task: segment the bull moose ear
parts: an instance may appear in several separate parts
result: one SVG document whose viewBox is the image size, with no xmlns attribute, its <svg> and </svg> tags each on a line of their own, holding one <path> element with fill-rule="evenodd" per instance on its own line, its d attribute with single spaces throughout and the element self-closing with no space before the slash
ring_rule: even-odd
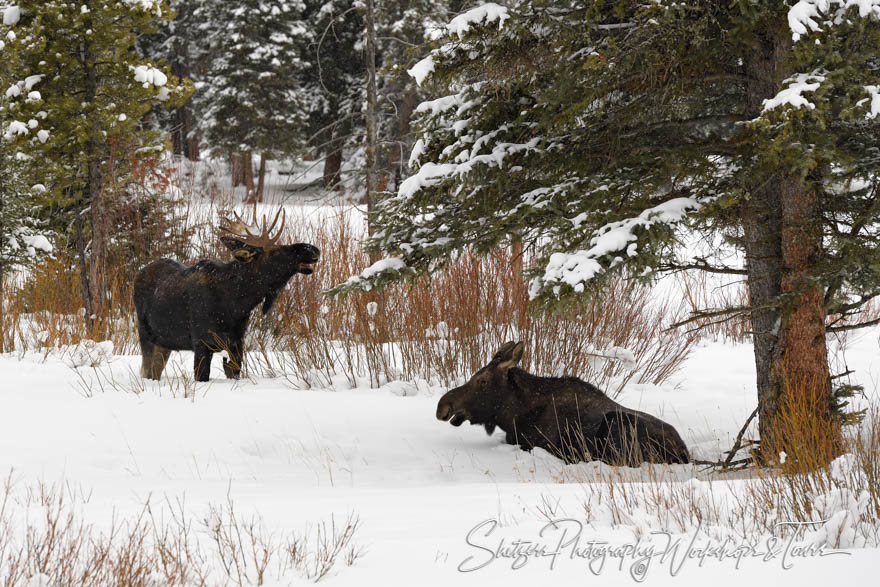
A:
<svg viewBox="0 0 880 587">
<path fill-rule="evenodd" d="M 498 367 L 502 369 L 509 369 L 517 365 L 520 361 L 524 351 L 524 342 L 511 342 L 505 343 L 493 358 L 494 361 L 498 361 Z"/>
<path fill-rule="evenodd" d="M 219 238 L 223 244 L 231 251 L 234 257 L 238 260 L 246 262 L 249 261 L 259 253 L 260 249 L 247 244 L 240 240 L 229 236 L 223 236 Z"/>
</svg>

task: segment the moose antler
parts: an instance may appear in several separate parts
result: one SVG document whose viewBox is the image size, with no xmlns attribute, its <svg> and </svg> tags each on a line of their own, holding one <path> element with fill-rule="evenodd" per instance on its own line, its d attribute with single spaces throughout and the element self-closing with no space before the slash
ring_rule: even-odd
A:
<svg viewBox="0 0 880 587">
<path fill-rule="evenodd" d="M 253 223 L 260 232 L 252 232 L 249 223 L 245 222 L 238 213 L 233 211 L 234 221 L 226 217 L 221 218 L 220 231 L 236 238 L 251 246 L 265 248 L 277 245 L 278 240 L 283 232 L 286 220 L 286 212 L 281 206 L 269 225 L 266 215 L 262 215 L 262 227 L 257 219 L 256 202 L 254 202 L 252 211 L 253 217 Z M 275 229 L 280 217 L 281 223 L 276 232 Z"/>
</svg>

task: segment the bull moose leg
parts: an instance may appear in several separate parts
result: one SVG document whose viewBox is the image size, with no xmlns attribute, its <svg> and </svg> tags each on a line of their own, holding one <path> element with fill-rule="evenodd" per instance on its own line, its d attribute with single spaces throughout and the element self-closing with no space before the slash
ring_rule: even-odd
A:
<svg viewBox="0 0 880 587">
<path fill-rule="evenodd" d="M 143 351 L 143 344 L 142 347 L 143 356 L 142 361 L 141 376 L 148 379 L 159 380 L 164 369 L 171 352 L 169 349 L 156 345 L 151 345 L 152 351 L 148 353 Z"/>
<path fill-rule="evenodd" d="M 194 367 L 195 379 L 198 381 L 208 381 L 209 379 L 210 368 L 213 352 L 204 344 L 201 342 L 194 344 Z"/>
<path fill-rule="evenodd" d="M 243 350 L 243 344 L 240 339 L 229 344 L 227 351 L 228 357 L 223 357 L 223 367 L 226 378 L 239 379 L 242 368 L 244 355 Z"/>
<path fill-rule="evenodd" d="M 142 358 L 142 364 L 140 372 L 141 377 L 149 379 L 154 379 L 158 380 L 158 376 L 154 376 L 153 371 L 153 357 L 155 345 L 151 342 L 142 336 L 140 338 L 140 343 Z"/>
<path fill-rule="evenodd" d="M 165 348 L 154 344 L 154 349 L 152 359 L 152 366 L 154 377 L 154 379 L 159 380 L 162 373 L 163 372 L 171 353 L 171 350 Z"/>
<path fill-rule="evenodd" d="M 163 347 L 156 345 L 143 336 L 139 338 L 142 356 L 142 364 L 140 372 L 141 377 L 158 381 L 160 378 L 171 351 Z"/>
</svg>

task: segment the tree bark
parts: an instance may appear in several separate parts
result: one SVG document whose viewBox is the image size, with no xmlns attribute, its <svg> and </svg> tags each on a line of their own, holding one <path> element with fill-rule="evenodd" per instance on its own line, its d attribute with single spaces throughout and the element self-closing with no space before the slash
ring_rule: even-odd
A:
<svg viewBox="0 0 880 587">
<path fill-rule="evenodd" d="M 260 159 L 256 192 L 256 202 L 263 202 L 267 157 L 264 151 L 260 155 Z"/>
<path fill-rule="evenodd" d="M 6 269 L 5 271 L 5 266 L 0 260 L 0 328 L 5 328 L 5 295 L 4 286 Z M 0 353 L 6 353 L 7 349 L 5 345 L 6 334 L 0 332 Z M 10 339 L 12 336 L 12 332 L 9 333 Z M 13 351 L 12 346 L 8 350 Z"/>
<path fill-rule="evenodd" d="M 398 112 L 399 120 L 397 132 L 392 147 L 387 170 L 383 176 L 383 185 L 379 190 L 384 192 L 393 177 L 393 185 L 395 189 L 400 185 L 402 175 L 400 162 L 404 154 L 410 152 L 411 148 L 410 134 L 412 117 L 418 102 L 418 93 L 415 85 L 408 79 L 408 86 L 402 103 L 398 105 Z"/>
<path fill-rule="evenodd" d="M 85 144 L 87 173 L 85 189 L 85 193 L 89 206 L 91 221 L 91 239 L 88 288 L 92 307 L 88 311 L 89 319 L 100 312 L 104 305 L 106 288 L 105 277 L 105 265 L 107 254 L 108 230 L 109 220 L 107 216 L 108 212 L 104 198 L 101 173 L 101 163 L 103 159 L 100 120 L 93 114 L 90 124 L 89 136 Z M 84 99 L 87 104 L 92 104 L 96 99 L 98 87 L 97 68 L 90 41 L 86 39 L 83 43 L 82 61 L 84 80 Z"/>
<path fill-rule="evenodd" d="M 760 422 L 762 441 L 768 436 L 770 450 L 777 456 L 780 449 L 788 452 L 809 449 L 823 464 L 835 456 L 840 444 L 840 425 L 833 413 L 832 389 L 828 363 L 825 327 L 826 317 L 823 287 L 811 279 L 811 269 L 820 255 L 822 247 L 821 210 L 816 190 L 803 185 L 797 178 L 786 176 L 780 182 L 782 262 L 781 292 L 789 296 L 782 308 L 777 352 L 773 357 L 772 372 L 776 374 L 783 401 L 776 401 L 775 413 L 768 410 Z"/>
<path fill-rule="evenodd" d="M 323 186 L 328 189 L 333 189 L 337 191 L 341 191 L 341 177 L 342 155 L 342 147 L 335 148 L 330 147 L 334 149 L 328 153 L 325 157 L 323 175 Z"/>
<path fill-rule="evenodd" d="M 255 196 L 254 174 L 253 171 L 253 159 L 251 151 L 243 152 L 242 154 L 243 177 L 246 190 L 246 195 L 245 200 L 251 202 Z"/>
<path fill-rule="evenodd" d="M 831 411 L 831 389 L 825 338 L 824 288 L 810 280 L 810 269 L 822 246 L 821 213 L 817 194 L 799 179 L 781 170 L 771 170 L 757 178 L 742 206 L 743 243 L 745 248 L 756 369 L 761 446 L 764 459 L 776 461 L 780 450 L 797 451 L 804 447 L 790 444 L 803 441 L 794 436 L 819 430 L 830 431 L 831 444 L 837 445 Z M 763 101 L 774 96 L 784 80 L 792 74 L 789 62 L 792 41 L 788 28 L 774 23 L 767 23 L 767 31 L 744 64 L 750 81 L 748 89 L 749 119 L 759 116 L 763 109 Z M 797 430 L 791 428 L 794 409 L 801 420 Z M 828 454 L 817 457 L 826 460 L 833 456 Z"/>
<path fill-rule="evenodd" d="M 75 245 L 80 267 L 80 282 L 82 299 L 87 315 L 90 316 L 94 313 L 88 266 L 89 266 L 86 241 L 83 228 L 84 220 L 83 221 L 84 213 L 81 202 L 76 207 L 76 215 L 74 223 L 75 239 Z"/>
<path fill-rule="evenodd" d="M 232 152 L 229 156 L 231 183 L 233 188 L 245 184 L 243 162 L 241 153 L 237 152 Z"/>
<path fill-rule="evenodd" d="M 173 113 L 175 125 L 172 134 L 172 145 L 174 154 L 185 157 L 192 161 L 197 161 L 199 157 L 199 144 L 195 129 L 195 117 L 192 106 L 194 98 L 190 97 L 184 104 L 174 109 Z M 192 77 L 188 44 L 176 44 L 171 64 L 171 72 L 182 79 Z"/>
<path fill-rule="evenodd" d="M 366 144 L 365 149 L 367 224 L 368 235 L 373 235 L 373 224 L 372 219 L 375 212 L 377 183 L 377 98 L 376 75 L 376 50 L 375 27 L 373 12 L 373 0 L 366 0 L 365 26 L 366 30 L 366 69 L 367 73 L 366 94 L 367 99 L 366 110 Z"/>
<path fill-rule="evenodd" d="M 173 152 L 177 155 L 183 156 L 192 161 L 198 161 L 200 157 L 199 141 L 195 131 L 195 117 L 192 108 L 192 101 L 190 98 L 185 104 L 174 109 L 175 130 L 172 135 Z"/>
<path fill-rule="evenodd" d="M 780 316 L 780 311 L 776 304 L 781 293 L 782 276 L 781 235 L 781 215 L 778 182 L 769 181 L 763 185 L 752 190 L 743 210 L 744 243 L 750 304 L 752 308 L 751 317 L 753 344 L 757 377 L 757 390 L 762 440 L 767 430 L 763 425 L 770 422 L 776 410 L 781 386 L 777 373 L 771 368 L 774 358 L 778 356 Z"/>
</svg>

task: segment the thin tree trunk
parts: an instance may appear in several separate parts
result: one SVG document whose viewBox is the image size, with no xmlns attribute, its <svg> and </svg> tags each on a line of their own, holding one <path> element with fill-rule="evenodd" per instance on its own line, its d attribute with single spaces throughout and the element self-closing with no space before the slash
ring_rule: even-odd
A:
<svg viewBox="0 0 880 587">
<path fill-rule="evenodd" d="M 107 211 L 103 192 L 101 172 L 102 152 L 100 123 L 97 118 L 92 118 L 90 126 L 90 135 L 85 145 L 86 149 L 87 178 L 85 191 L 89 204 L 91 220 L 91 241 L 89 271 L 90 296 L 92 308 L 89 312 L 90 318 L 100 312 L 104 305 L 106 287 L 105 278 L 105 264 L 107 255 L 108 229 Z M 90 42 L 86 40 L 83 45 L 84 93 L 85 102 L 92 103 L 96 98 L 98 86 L 97 69 Z"/>
<path fill-rule="evenodd" d="M 260 155 L 260 160 L 258 174 L 258 179 L 256 191 L 256 201 L 263 202 L 267 157 L 264 151 Z"/>
<path fill-rule="evenodd" d="M 193 99 L 191 96 L 184 104 L 174 109 L 175 130 L 172 134 L 172 140 L 173 152 L 177 155 L 186 157 L 191 161 L 197 161 L 199 157 L 199 146 L 195 128 L 195 118 L 192 106 Z M 192 77 L 188 44 L 176 45 L 171 64 L 171 70 L 173 74 L 181 78 L 188 78 Z"/>
<path fill-rule="evenodd" d="M 323 175 L 323 186 L 328 189 L 341 190 L 341 180 L 342 150 L 340 146 L 329 152 L 325 157 Z"/>
<path fill-rule="evenodd" d="M 195 129 L 195 119 L 192 107 L 192 101 L 190 98 L 185 104 L 174 109 L 175 130 L 172 134 L 173 152 L 177 155 L 183 156 L 187 158 L 191 161 L 198 161 L 200 156 L 199 142 Z"/>
<path fill-rule="evenodd" d="M 366 92 L 367 96 L 366 115 L 366 144 L 365 148 L 366 184 L 367 228 L 369 236 L 373 234 L 373 216 L 375 212 L 377 181 L 376 175 L 377 169 L 377 114 L 376 61 L 376 51 L 375 28 L 373 9 L 373 0 L 366 0 L 365 26 L 366 30 L 366 65 L 367 77 Z"/>
<path fill-rule="evenodd" d="M 232 152 L 229 156 L 231 183 L 233 189 L 239 185 L 243 184 L 241 169 L 241 164 L 239 154 Z"/>
<path fill-rule="evenodd" d="M 251 150 L 242 154 L 242 161 L 244 177 L 244 183 L 246 190 L 246 201 L 253 201 L 255 189 L 253 167 L 253 159 Z"/>
<path fill-rule="evenodd" d="M 4 289 L 5 273 L 5 266 L 0 260 L 0 328 L 5 328 L 5 293 Z M 0 334 L 0 353 L 8 352 L 5 346 L 6 335 L 4 334 Z M 2 199 L 0 199 L 0 207 L 2 207 Z M 12 337 L 12 331 L 8 334 Z M 11 347 L 9 351 L 13 350 Z"/>
<path fill-rule="evenodd" d="M 417 87 L 409 80 L 408 85 L 403 101 L 398 107 L 399 124 L 396 137 L 395 137 L 387 170 L 383 179 L 384 185 L 379 190 L 383 192 L 392 177 L 395 189 L 400 184 L 402 172 L 400 162 L 404 152 L 409 152 L 412 148 L 409 140 L 412 116 L 418 101 Z"/>
<path fill-rule="evenodd" d="M 74 224 L 75 238 L 75 245 L 80 267 L 80 282 L 82 299 L 87 315 L 91 316 L 94 312 L 88 266 L 88 259 L 86 243 L 83 227 L 83 223 L 84 212 L 81 208 L 81 202 L 77 207 Z"/>
</svg>

